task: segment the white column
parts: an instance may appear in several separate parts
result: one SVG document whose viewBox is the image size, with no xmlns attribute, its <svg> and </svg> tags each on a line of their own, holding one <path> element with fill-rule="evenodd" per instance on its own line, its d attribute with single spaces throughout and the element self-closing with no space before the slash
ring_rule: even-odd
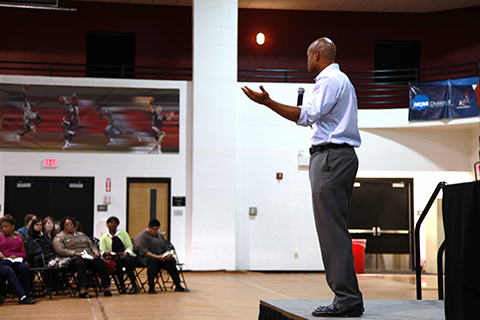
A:
<svg viewBox="0 0 480 320">
<path fill-rule="evenodd" d="M 189 136 L 190 146 L 189 177 L 191 201 L 190 222 L 190 265 L 193 270 L 235 269 L 235 219 L 236 197 L 236 126 L 237 40 L 238 0 L 193 0 L 193 99 L 190 111 L 192 121 Z"/>
</svg>

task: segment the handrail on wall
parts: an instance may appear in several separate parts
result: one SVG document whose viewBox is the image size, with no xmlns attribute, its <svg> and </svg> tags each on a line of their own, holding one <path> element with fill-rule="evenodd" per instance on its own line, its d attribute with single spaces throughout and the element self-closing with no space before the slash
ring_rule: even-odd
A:
<svg viewBox="0 0 480 320">
<path fill-rule="evenodd" d="M 417 300 L 422 300 L 421 278 L 420 245 L 420 228 L 422 223 L 431 207 L 433 203 L 437 197 L 440 191 L 448 183 L 444 182 L 440 182 L 433 193 L 424 209 L 417 222 L 415 226 L 414 234 L 415 248 L 415 258 L 416 280 L 416 284 Z M 437 277 L 442 278 L 442 287 L 441 285 L 442 293 L 442 299 L 443 297 L 443 271 L 440 273 L 438 273 Z M 444 242 L 439 248 L 443 248 L 442 253 L 444 249 Z M 441 251 L 439 249 L 439 256 Z M 439 287 L 439 292 L 440 290 L 440 285 Z M 440 291 L 439 293 L 439 298 L 440 296 Z"/>
<path fill-rule="evenodd" d="M 433 81 L 478 76 L 480 72 L 479 67 L 480 61 L 445 66 L 422 68 L 354 71 L 346 71 L 357 91 L 359 109 L 398 108 L 408 108 L 409 102 L 409 82 L 418 82 Z M 191 80 L 193 75 L 192 67 L 166 67 L 111 65 L 98 65 L 71 63 L 16 61 L 10 61 L 0 60 L 0 72 L 9 74 L 36 75 L 88 77 L 104 77 L 142 79 Z M 245 81 L 292 82 L 302 83 L 312 81 L 311 77 L 306 70 L 278 69 L 257 69 L 238 69 L 237 79 Z"/>
<path fill-rule="evenodd" d="M 475 163 L 474 166 L 475 180 L 478 181 L 479 181 L 480 175 L 480 161 L 479 161 Z"/>
<path fill-rule="evenodd" d="M 437 274 L 438 294 L 438 300 L 444 300 L 443 278 L 443 254 L 445 250 L 445 239 L 440 246 L 438 251 L 437 258 Z"/>
</svg>

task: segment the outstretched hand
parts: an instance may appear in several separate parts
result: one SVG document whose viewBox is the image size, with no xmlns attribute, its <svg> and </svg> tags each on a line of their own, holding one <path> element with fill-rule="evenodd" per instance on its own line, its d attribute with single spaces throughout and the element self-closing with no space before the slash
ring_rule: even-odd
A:
<svg viewBox="0 0 480 320">
<path fill-rule="evenodd" d="M 248 98 L 255 102 L 266 106 L 283 117 L 294 122 L 298 121 L 300 114 L 300 108 L 287 105 L 279 103 L 271 99 L 267 91 L 260 84 L 260 92 L 255 91 L 246 86 L 242 87 L 242 90 Z"/>
<path fill-rule="evenodd" d="M 245 95 L 253 101 L 257 103 L 265 105 L 270 99 L 268 92 L 264 89 L 262 85 L 260 85 L 260 88 L 261 92 L 258 92 L 253 90 L 246 86 L 245 86 L 241 88 Z"/>
</svg>

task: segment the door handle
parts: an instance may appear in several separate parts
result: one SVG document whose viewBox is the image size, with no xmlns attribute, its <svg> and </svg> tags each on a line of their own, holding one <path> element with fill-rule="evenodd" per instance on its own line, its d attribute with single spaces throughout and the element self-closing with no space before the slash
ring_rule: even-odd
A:
<svg viewBox="0 0 480 320">
<path fill-rule="evenodd" d="M 375 236 L 375 228 L 371 229 L 349 229 L 349 233 L 354 234 L 374 234 Z"/>
<path fill-rule="evenodd" d="M 381 236 L 383 232 L 383 234 L 410 234 L 409 230 L 391 230 L 389 229 L 385 230 L 380 228 L 382 227 L 374 227 L 371 229 L 349 229 L 349 233 L 354 234 L 371 234 L 374 236 Z"/>
<path fill-rule="evenodd" d="M 409 234 L 409 230 L 382 230 L 382 233 L 387 234 Z"/>
</svg>

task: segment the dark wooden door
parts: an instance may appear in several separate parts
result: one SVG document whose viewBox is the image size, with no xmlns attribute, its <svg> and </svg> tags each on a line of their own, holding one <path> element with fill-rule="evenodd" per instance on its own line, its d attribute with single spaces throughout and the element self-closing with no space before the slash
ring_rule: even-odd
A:
<svg viewBox="0 0 480 320">
<path fill-rule="evenodd" d="M 160 231 L 166 239 L 170 238 L 170 178 L 127 178 L 128 190 L 128 197 L 127 230 L 130 236 L 134 238 L 147 227 L 149 221 L 155 218 L 159 220 L 161 224 Z"/>
</svg>

